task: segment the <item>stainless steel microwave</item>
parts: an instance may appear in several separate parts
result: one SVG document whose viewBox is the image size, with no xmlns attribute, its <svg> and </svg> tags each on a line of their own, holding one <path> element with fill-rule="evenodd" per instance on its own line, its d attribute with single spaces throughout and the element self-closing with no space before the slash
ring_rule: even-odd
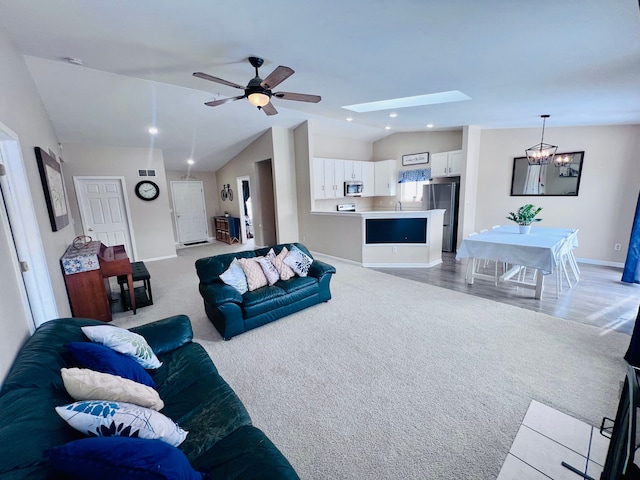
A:
<svg viewBox="0 0 640 480">
<path fill-rule="evenodd" d="M 344 181 L 344 196 L 361 196 L 363 192 L 363 181 Z"/>
</svg>

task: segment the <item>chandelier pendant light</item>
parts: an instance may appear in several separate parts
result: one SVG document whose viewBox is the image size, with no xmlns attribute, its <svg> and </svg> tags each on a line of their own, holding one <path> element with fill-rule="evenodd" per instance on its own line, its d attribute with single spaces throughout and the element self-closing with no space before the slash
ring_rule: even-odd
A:
<svg viewBox="0 0 640 480">
<path fill-rule="evenodd" d="M 525 151 L 529 165 L 546 165 L 553 161 L 558 147 L 554 145 L 544 143 L 544 131 L 546 119 L 550 117 L 550 115 L 541 115 L 543 122 L 541 142 L 525 150 Z"/>
</svg>

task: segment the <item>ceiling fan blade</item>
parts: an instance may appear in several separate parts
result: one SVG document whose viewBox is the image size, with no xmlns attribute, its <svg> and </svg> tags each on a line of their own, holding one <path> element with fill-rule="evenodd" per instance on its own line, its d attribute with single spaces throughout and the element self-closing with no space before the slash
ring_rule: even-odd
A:
<svg viewBox="0 0 640 480">
<path fill-rule="evenodd" d="M 262 107 L 262 109 L 265 113 L 265 114 L 269 116 L 277 114 L 278 112 L 275 108 L 271 102 L 269 102 L 269 103 Z"/>
<path fill-rule="evenodd" d="M 272 95 L 280 99 L 299 101 L 313 103 L 317 103 L 321 101 L 321 96 L 296 93 L 288 92 L 277 92 Z"/>
<path fill-rule="evenodd" d="M 245 98 L 244 94 L 243 96 L 232 97 L 224 99 L 217 100 L 215 101 L 205 102 L 205 105 L 210 106 L 216 106 L 220 105 Z"/>
<path fill-rule="evenodd" d="M 200 72 L 194 72 L 193 76 L 225 85 L 240 89 L 245 89 L 245 87 L 229 81 Z"/>
<path fill-rule="evenodd" d="M 288 67 L 284 66 L 279 66 L 261 82 L 261 86 L 266 89 L 270 90 L 285 80 L 293 74 L 294 70 Z"/>
</svg>

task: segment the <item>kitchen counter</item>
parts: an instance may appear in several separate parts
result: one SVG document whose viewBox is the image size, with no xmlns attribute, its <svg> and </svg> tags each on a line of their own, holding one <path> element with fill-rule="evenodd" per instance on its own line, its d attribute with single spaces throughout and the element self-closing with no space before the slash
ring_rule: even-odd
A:
<svg viewBox="0 0 640 480">
<path fill-rule="evenodd" d="M 366 267 L 411 267 L 422 268 L 431 267 L 442 263 L 442 241 L 444 209 L 435 210 L 406 210 L 400 211 L 390 210 L 311 212 L 318 238 L 311 241 L 304 239 L 307 245 L 313 250 L 330 255 L 354 261 Z"/>
</svg>

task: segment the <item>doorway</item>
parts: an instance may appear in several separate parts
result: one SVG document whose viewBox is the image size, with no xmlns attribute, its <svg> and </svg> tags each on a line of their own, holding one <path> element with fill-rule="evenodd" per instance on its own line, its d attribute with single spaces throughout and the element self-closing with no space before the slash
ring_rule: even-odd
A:
<svg viewBox="0 0 640 480">
<path fill-rule="evenodd" d="M 250 180 L 250 176 L 244 176 L 240 177 L 237 177 L 237 191 L 241 194 L 240 199 L 240 212 L 241 220 L 240 224 L 241 228 L 241 243 L 245 244 L 249 240 L 254 239 L 253 218 L 253 202 L 251 193 Z"/>
<path fill-rule="evenodd" d="M 208 229 L 205 205 L 203 181 L 170 181 L 171 185 L 173 204 L 178 242 L 183 245 L 208 242 Z"/>
<path fill-rule="evenodd" d="M 77 176 L 73 178 L 77 196 L 84 235 L 101 242 L 106 246 L 123 245 L 129 257 L 135 260 L 137 257 L 130 220 L 131 216 L 126 195 L 125 194 L 124 177 L 89 177 Z"/>
<path fill-rule="evenodd" d="M 0 122 L 0 187 L 2 198 L 0 202 L 4 204 L 2 208 L 3 228 L 7 234 L 7 241 L 10 245 L 11 267 L 2 273 L 9 277 L 12 270 L 21 297 L 18 301 L 22 306 L 31 331 L 45 322 L 59 316 L 34 206 L 31 200 L 32 196 L 27 177 L 17 135 Z"/>
</svg>

